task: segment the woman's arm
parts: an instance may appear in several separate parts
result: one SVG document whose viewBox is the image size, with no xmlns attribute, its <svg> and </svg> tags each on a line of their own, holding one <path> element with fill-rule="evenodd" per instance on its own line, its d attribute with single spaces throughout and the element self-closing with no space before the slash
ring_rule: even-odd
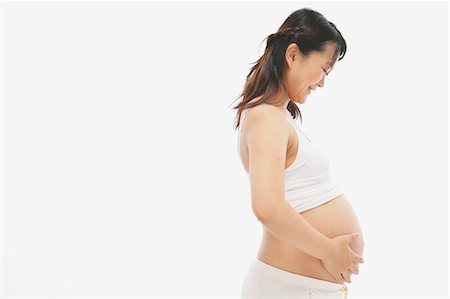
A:
<svg viewBox="0 0 450 299">
<path fill-rule="evenodd" d="M 289 126 L 282 111 L 272 105 L 260 105 L 251 109 L 245 118 L 246 140 L 249 152 L 249 173 L 252 197 L 252 207 L 255 215 L 276 237 L 298 249 L 320 259 L 328 254 L 330 239 L 318 231 L 289 205 L 284 198 L 284 180 L 286 157 L 289 141 Z"/>
<path fill-rule="evenodd" d="M 362 257 L 353 252 L 348 245 L 357 238 L 357 234 L 350 234 L 329 238 L 318 231 L 289 205 L 284 197 L 284 181 L 286 157 L 289 141 L 289 130 L 283 112 L 274 106 L 266 105 L 261 105 L 252 109 L 247 114 L 246 120 L 247 134 L 246 142 L 248 147 L 249 163 L 249 174 L 251 189 L 252 208 L 255 215 L 265 226 L 268 230 L 281 240 L 300 250 L 320 259 L 327 271 L 331 273 L 336 280 L 340 281 L 344 278 L 348 278 L 348 270 L 356 272 L 355 264 L 363 262 Z"/>
<path fill-rule="evenodd" d="M 299 214 L 284 200 L 278 202 L 272 209 L 265 214 L 258 214 L 257 218 L 271 233 L 279 239 L 302 251 L 307 253 L 319 259 L 323 259 L 327 256 L 329 256 L 330 242 L 330 238 L 329 238 L 314 228 L 309 222 L 305 220 L 303 216 Z"/>
</svg>

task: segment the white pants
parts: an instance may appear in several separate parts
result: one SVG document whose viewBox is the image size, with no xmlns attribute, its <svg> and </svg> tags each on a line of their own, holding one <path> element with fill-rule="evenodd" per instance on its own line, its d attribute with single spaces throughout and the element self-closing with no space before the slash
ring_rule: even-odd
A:
<svg viewBox="0 0 450 299">
<path fill-rule="evenodd" d="M 318 279 L 289 272 L 275 267 L 263 262 L 256 258 L 249 267 L 242 286 L 241 293 L 241 298 L 290 298 L 294 299 L 313 298 L 343 298 L 347 298 L 348 290 L 346 285 Z"/>
</svg>

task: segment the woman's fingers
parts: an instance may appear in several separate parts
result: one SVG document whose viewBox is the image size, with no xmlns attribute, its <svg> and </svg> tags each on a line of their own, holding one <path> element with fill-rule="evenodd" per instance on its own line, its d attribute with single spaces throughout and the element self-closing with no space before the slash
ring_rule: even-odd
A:
<svg viewBox="0 0 450 299">
<path fill-rule="evenodd" d="M 359 270 L 358 265 L 354 265 L 354 266 L 348 269 L 348 271 L 355 274 L 359 274 Z"/>
<path fill-rule="evenodd" d="M 334 276 L 334 279 L 340 283 L 344 283 L 345 281 L 342 276 L 341 274 L 336 275 L 338 276 Z"/>
<path fill-rule="evenodd" d="M 364 259 L 360 256 L 359 255 L 355 255 L 353 261 L 355 263 L 364 263 Z"/>
<path fill-rule="evenodd" d="M 349 275 L 345 275 L 345 277 L 343 273 L 341 273 L 341 276 L 346 282 L 351 283 L 351 280 Z"/>
<path fill-rule="evenodd" d="M 356 274 L 359 274 L 359 265 L 360 263 L 364 263 L 364 259 L 362 257 L 358 256 L 356 256 L 353 263 L 353 267 L 348 270 Z"/>
</svg>

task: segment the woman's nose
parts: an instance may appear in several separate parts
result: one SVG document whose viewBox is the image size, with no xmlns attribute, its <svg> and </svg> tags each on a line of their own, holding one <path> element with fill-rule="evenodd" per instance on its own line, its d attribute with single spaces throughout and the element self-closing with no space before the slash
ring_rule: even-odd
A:
<svg viewBox="0 0 450 299">
<path fill-rule="evenodd" d="M 319 80 L 318 86 L 323 88 L 324 87 L 325 79 L 326 76 L 327 75 L 323 74 L 320 81 Z"/>
</svg>

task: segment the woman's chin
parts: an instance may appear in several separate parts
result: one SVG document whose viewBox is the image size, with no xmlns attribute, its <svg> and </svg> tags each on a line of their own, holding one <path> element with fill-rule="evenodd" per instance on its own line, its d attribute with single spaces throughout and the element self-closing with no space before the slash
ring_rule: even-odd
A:
<svg viewBox="0 0 450 299">
<path fill-rule="evenodd" d="M 299 103 L 302 104 L 306 102 L 307 96 L 303 96 L 300 100 Z"/>
<path fill-rule="evenodd" d="M 308 96 L 309 95 L 303 95 L 298 98 L 293 99 L 291 98 L 292 101 L 296 103 L 301 104 L 305 103 Z"/>
</svg>

